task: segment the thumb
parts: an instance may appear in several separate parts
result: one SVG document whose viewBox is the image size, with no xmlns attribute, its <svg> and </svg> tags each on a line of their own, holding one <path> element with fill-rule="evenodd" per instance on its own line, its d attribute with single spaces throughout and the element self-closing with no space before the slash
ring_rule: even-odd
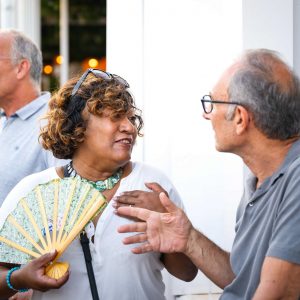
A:
<svg viewBox="0 0 300 300">
<path fill-rule="evenodd" d="M 166 210 L 166 211 L 170 213 L 175 211 L 179 209 L 168 197 L 164 192 L 161 192 L 159 195 L 160 200 L 162 204 Z"/>
<path fill-rule="evenodd" d="M 150 182 L 152 183 L 145 183 L 145 186 L 149 189 L 154 192 L 158 192 L 159 193 L 163 192 L 167 194 L 167 193 L 162 187 L 162 186 L 155 182 Z"/>
<path fill-rule="evenodd" d="M 55 250 L 52 251 L 48 253 L 43 255 L 37 259 L 38 263 L 40 266 L 44 266 L 48 264 L 49 263 L 54 260 L 57 255 L 57 251 Z"/>
</svg>

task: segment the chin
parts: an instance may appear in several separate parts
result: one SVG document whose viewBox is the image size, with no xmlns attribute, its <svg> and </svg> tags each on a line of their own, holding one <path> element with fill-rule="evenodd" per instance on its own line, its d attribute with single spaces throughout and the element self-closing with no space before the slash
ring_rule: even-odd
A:
<svg viewBox="0 0 300 300">
<path fill-rule="evenodd" d="M 122 166 L 126 165 L 129 161 L 130 163 L 131 157 L 131 155 L 124 157 L 119 157 L 117 160 L 119 165 Z"/>
<path fill-rule="evenodd" d="M 227 148 L 222 147 L 222 145 L 218 144 L 217 142 L 215 145 L 215 149 L 219 152 L 229 152 L 225 149 Z"/>
</svg>

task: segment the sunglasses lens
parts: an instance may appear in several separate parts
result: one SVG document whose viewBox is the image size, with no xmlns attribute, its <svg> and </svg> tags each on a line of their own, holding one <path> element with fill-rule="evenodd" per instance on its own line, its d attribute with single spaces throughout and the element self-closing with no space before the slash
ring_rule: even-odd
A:
<svg viewBox="0 0 300 300">
<path fill-rule="evenodd" d="M 100 70 L 93 69 L 91 72 L 93 73 L 95 77 L 104 79 L 108 80 L 112 78 L 112 76 L 110 74 Z"/>
<path fill-rule="evenodd" d="M 129 88 L 129 85 L 126 80 L 121 77 L 117 75 L 112 74 L 101 70 L 95 69 L 88 69 L 82 76 L 79 80 L 74 87 L 71 95 L 74 96 L 77 92 L 82 83 L 83 83 L 89 74 L 90 73 L 92 73 L 95 77 L 104 79 L 105 80 L 109 80 L 114 79 L 120 83 L 120 84 L 125 86 L 125 88 Z"/>
<path fill-rule="evenodd" d="M 113 78 L 121 84 L 128 88 L 129 86 L 129 85 L 126 80 L 121 77 L 117 75 L 102 71 L 103 70 L 98 70 L 94 69 L 91 71 L 96 77 L 101 78 L 107 80 L 109 80 Z"/>
</svg>

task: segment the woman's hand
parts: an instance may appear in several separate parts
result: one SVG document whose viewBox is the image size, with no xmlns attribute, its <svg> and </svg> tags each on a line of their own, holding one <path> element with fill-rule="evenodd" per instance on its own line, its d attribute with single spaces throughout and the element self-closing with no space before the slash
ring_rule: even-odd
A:
<svg viewBox="0 0 300 300">
<path fill-rule="evenodd" d="M 124 192 L 118 196 L 114 198 L 114 202 L 113 207 L 117 209 L 122 206 L 131 206 L 148 209 L 153 211 L 160 212 L 164 212 L 166 211 L 160 201 L 159 197 L 159 193 L 162 192 L 167 193 L 159 184 L 155 183 L 145 183 L 146 187 L 152 191 L 150 192 L 138 190 Z"/>
<path fill-rule="evenodd" d="M 11 282 L 14 287 L 18 289 L 25 288 L 29 288 L 40 291 L 44 292 L 50 289 L 57 289 L 61 287 L 68 279 L 69 275 L 69 270 L 62 277 L 57 280 L 49 277 L 45 273 L 45 267 L 55 259 L 57 253 L 56 251 L 44 255 L 38 258 L 33 260 L 26 265 L 22 268 L 12 273 Z"/>
</svg>

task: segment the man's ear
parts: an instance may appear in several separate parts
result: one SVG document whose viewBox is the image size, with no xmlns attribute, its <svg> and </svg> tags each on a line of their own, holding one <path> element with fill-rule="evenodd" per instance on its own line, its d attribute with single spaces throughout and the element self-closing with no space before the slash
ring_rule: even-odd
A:
<svg viewBox="0 0 300 300">
<path fill-rule="evenodd" d="M 237 135 L 241 135 L 243 133 L 248 129 L 251 119 L 251 117 L 248 111 L 243 107 L 238 105 L 235 111 L 234 120 L 236 127 L 236 133 Z"/>
<path fill-rule="evenodd" d="M 30 62 L 26 59 L 24 59 L 18 64 L 17 69 L 17 77 L 18 79 L 22 79 L 28 75 L 30 71 Z"/>
</svg>

